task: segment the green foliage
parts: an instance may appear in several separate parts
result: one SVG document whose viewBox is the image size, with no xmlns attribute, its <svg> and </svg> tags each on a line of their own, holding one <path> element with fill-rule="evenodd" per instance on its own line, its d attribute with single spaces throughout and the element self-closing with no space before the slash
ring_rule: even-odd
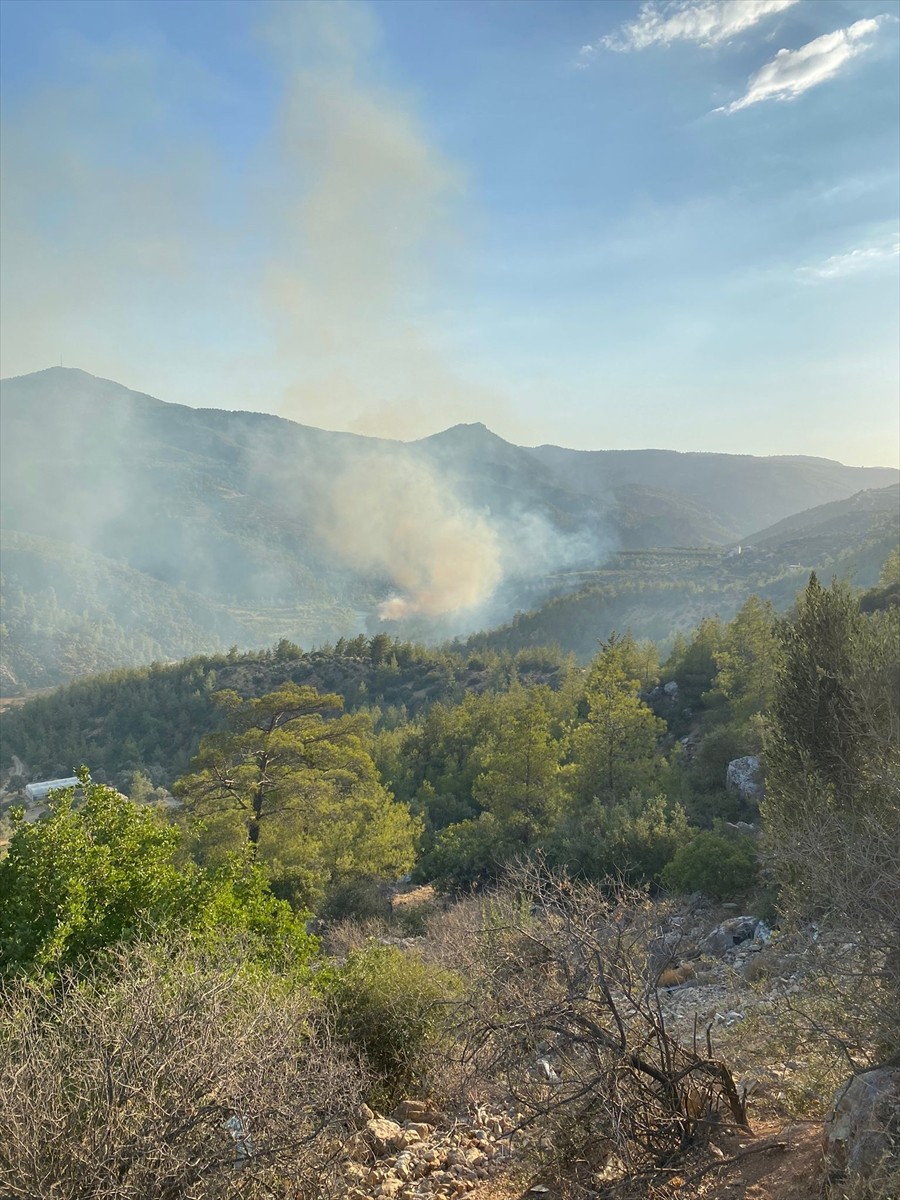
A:
<svg viewBox="0 0 900 1200">
<path fill-rule="evenodd" d="M 373 664 L 366 637 L 333 648 L 297 654 L 283 643 L 273 651 L 237 652 L 117 671 L 74 683 L 3 714 L 0 764 L 7 768 L 14 753 L 40 778 L 69 776 L 73 762 L 90 761 L 96 778 L 127 790 L 135 770 L 145 773 L 156 786 L 170 784 L 187 770 L 203 736 L 221 727 L 221 711 L 212 698 L 216 690 L 232 690 L 245 699 L 259 698 L 289 682 L 341 695 L 348 712 L 370 705 L 383 726 L 391 728 L 422 715 L 438 702 L 457 704 L 468 688 L 504 690 L 515 672 L 512 656 L 489 655 L 490 669 L 462 667 L 460 654 L 394 641 L 388 663 Z M 557 687 L 567 671 L 552 654 L 527 673 L 519 672 L 523 682 L 545 682 Z M 408 801 L 415 792 L 399 794 L 400 779 L 394 793 Z"/>
<path fill-rule="evenodd" d="M 672 860 L 661 872 L 661 881 L 665 887 L 680 893 L 701 892 L 717 900 L 727 899 L 744 893 L 753 885 L 758 871 L 757 854 L 752 839 L 727 837 L 707 831 L 698 834 L 687 844 L 678 849 Z"/>
<path fill-rule="evenodd" d="M 337 694 L 319 694 L 314 688 L 288 684 L 259 700 L 242 701 L 233 691 L 220 694 L 219 703 L 229 714 L 231 730 L 203 738 L 192 772 L 177 783 L 175 789 L 193 815 L 218 819 L 217 838 L 221 837 L 223 815 L 233 814 L 268 870 L 278 893 L 302 906 L 320 901 L 330 888 L 354 877 L 399 875 L 413 865 L 417 826 L 406 807 L 393 801 L 381 785 L 365 740 L 370 727 L 363 714 L 336 716 L 343 703 Z M 205 839 L 202 822 L 197 832 L 201 850 Z"/>
<path fill-rule="evenodd" d="M 681 798 L 691 822 L 702 827 L 710 827 L 716 819 L 747 820 L 757 816 L 755 806 L 725 788 L 728 763 L 734 759 L 759 752 L 758 735 L 755 726 L 730 721 L 705 728 L 691 761 L 687 763 L 673 755 L 667 782 L 670 795 Z"/>
<path fill-rule="evenodd" d="M 379 880 L 368 877 L 360 877 L 342 881 L 331 888 L 325 902 L 321 907 L 319 914 L 324 920 L 334 922 L 350 919 L 362 922 L 381 919 L 387 921 L 391 912 L 390 903 Z"/>
<path fill-rule="evenodd" d="M 473 799 L 503 827 L 506 837 L 526 848 L 547 830 L 558 810 L 561 794 L 561 742 L 553 736 L 552 719 L 544 698 L 538 689 L 526 690 L 520 686 L 515 686 L 496 704 L 501 710 L 499 727 L 477 750 L 477 760 L 480 770 L 472 789 Z"/>
<path fill-rule="evenodd" d="M 836 580 L 825 590 L 813 575 L 799 600 L 795 615 L 782 626 L 783 664 L 778 673 L 766 744 L 767 782 L 763 811 L 787 905 L 798 910 L 819 904 L 871 920 L 884 920 L 896 930 L 896 873 L 900 868 L 894 848 L 900 841 L 900 608 L 863 615 L 850 588 Z"/>
<path fill-rule="evenodd" d="M 762 601 L 756 596 L 751 596 L 726 628 L 720 643 L 713 651 L 716 671 L 711 691 L 713 700 L 720 697 L 727 703 L 733 719 L 741 723 L 767 709 L 773 694 L 779 647 L 776 631 L 776 615 L 771 603 Z"/>
<path fill-rule="evenodd" d="M 336 970 L 328 982 L 326 996 L 333 1009 L 336 1035 L 360 1055 L 374 1078 L 373 1102 L 388 1103 L 414 1091 L 421 1082 L 429 1056 L 438 1051 L 447 1033 L 450 1004 L 462 994 L 459 977 L 425 963 L 419 958 L 389 946 L 372 945 L 350 953 L 344 965 Z"/>
<path fill-rule="evenodd" d="M 868 591 L 861 599 L 860 606 L 863 612 L 881 611 L 895 607 L 900 607 L 900 546 L 895 546 L 888 555 L 882 568 L 877 585 Z"/>
<path fill-rule="evenodd" d="M 634 665 L 630 646 L 612 635 L 592 664 L 585 690 L 586 717 L 571 730 L 569 737 L 569 755 L 574 765 L 572 791 L 577 802 L 590 803 L 596 798 L 610 804 L 627 796 L 633 788 L 650 789 L 657 779 L 662 765 L 658 742 L 666 727 L 639 698 L 639 681 L 629 676 L 629 667 Z"/>
<path fill-rule="evenodd" d="M 662 795 L 645 800 L 635 791 L 621 803 L 609 805 L 596 801 L 587 806 L 574 807 L 564 814 L 550 838 L 547 851 L 548 862 L 582 877 L 599 881 L 609 878 L 618 878 L 630 883 L 641 884 L 656 881 L 666 865 L 691 836 L 684 810 L 678 805 L 673 805 Z"/>
<path fill-rule="evenodd" d="M 679 701 L 694 711 L 702 706 L 703 697 L 710 691 L 717 671 L 716 656 L 721 650 L 724 635 L 719 617 L 706 617 L 700 621 L 690 638 L 678 637 L 664 669 L 665 676 L 672 679 L 679 685 Z"/>
<path fill-rule="evenodd" d="M 305 962 L 314 948 L 299 919 L 272 895 L 259 871 L 247 862 L 232 859 L 213 873 L 175 863 L 179 834 L 151 809 L 134 803 L 105 786 L 92 782 L 85 768 L 80 774 L 83 803 L 76 803 L 75 788 L 52 796 L 50 815 L 35 823 L 18 822 L 6 856 L 0 862 L 0 976 L 58 970 L 68 965 L 86 962 L 103 950 L 122 942 L 188 939 L 199 947 L 243 932 L 251 936 L 262 960 Z"/>
<path fill-rule="evenodd" d="M 785 661 L 779 673 L 766 751 L 769 768 L 771 802 L 766 807 L 770 823 L 782 817 L 790 818 L 792 785 L 806 776 L 815 776 L 824 796 L 831 795 L 834 802 L 851 809 L 860 799 L 860 786 L 869 756 L 861 689 L 863 682 L 860 659 L 866 644 L 867 620 L 860 612 L 856 598 L 845 584 L 835 581 L 829 589 L 824 589 L 813 574 L 798 603 L 796 615 L 781 627 Z"/>
<path fill-rule="evenodd" d="M 507 839 L 494 816 L 484 812 L 477 818 L 450 825 L 441 831 L 434 842 L 423 854 L 416 872 L 416 879 L 432 881 L 444 891 L 461 891 L 497 878 L 507 860 L 522 851 L 522 847 Z"/>
</svg>

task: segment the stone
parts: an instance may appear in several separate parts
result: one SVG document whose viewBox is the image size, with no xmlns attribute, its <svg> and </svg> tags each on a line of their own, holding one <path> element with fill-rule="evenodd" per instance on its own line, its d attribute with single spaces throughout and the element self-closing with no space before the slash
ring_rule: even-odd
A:
<svg viewBox="0 0 900 1200">
<path fill-rule="evenodd" d="M 366 1121 L 364 1132 L 367 1141 L 377 1156 L 383 1157 L 393 1152 L 404 1149 L 406 1144 L 405 1132 L 397 1122 L 384 1118 L 377 1117 Z"/>
<path fill-rule="evenodd" d="M 392 1114 L 393 1119 L 401 1123 L 408 1121 L 423 1121 L 425 1114 L 429 1111 L 430 1107 L 426 1101 L 418 1099 L 404 1099 L 397 1106 Z"/>
<path fill-rule="evenodd" d="M 757 802 L 763 797 L 763 787 L 759 777 L 760 765 L 760 760 L 758 756 L 752 755 L 738 758 L 729 762 L 726 771 L 726 790 L 739 795 L 741 799 Z"/>
<path fill-rule="evenodd" d="M 758 918 L 751 916 L 739 916 L 723 922 L 702 939 L 698 947 L 700 953 L 707 957 L 722 958 L 736 946 L 743 942 L 753 938 L 759 923 Z"/>
<path fill-rule="evenodd" d="M 679 689 L 676 681 L 669 681 L 663 686 L 663 690 L 666 696 L 673 698 L 676 697 Z"/>
<path fill-rule="evenodd" d="M 880 1172 L 893 1171 L 900 1176 L 900 1067 L 882 1067 L 856 1075 L 838 1091 L 826 1122 L 823 1140 L 827 1186 L 844 1181 L 865 1181 Z"/>
<path fill-rule="evenodd" d="M 413 1135 L 418 1139 L 423 1141 L 427 1139 L 433 1131 L 433 1126 L 424 1122 L 411 1122 L 406 1125 L 406 1130 L 408 1134 Z"/>
<path fill-rule="evenodd" d="M 396 1196 L 403 1186 L 403 1182 L 398 1178 L 390 1176 L 383 1180 L 376 1194 L 379 1197 L 390 1198 Z"/>
</svg>

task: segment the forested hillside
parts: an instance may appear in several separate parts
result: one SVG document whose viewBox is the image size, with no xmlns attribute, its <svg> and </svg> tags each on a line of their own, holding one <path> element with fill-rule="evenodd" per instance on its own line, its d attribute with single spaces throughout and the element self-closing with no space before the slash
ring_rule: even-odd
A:
<svg viewBox="0 0 900 1200">
<path fill-rule="evenodd" d="M 900 551 L 895 550 L 868 594 L 810 578 L 786 619 L 752 595 L 728 623 L 708 616 L 661 660 L 655 644 L 625 635 L 605 638 L 585 670 L 551 652 L 438 654 L 379 635 L 308 655 L 286 641 L 268 653 L 224 655 L 82 681 L 2 717 L 4 763 L 62 773 L 77 753 L 129 796 L 80 774 L 80 788 L 56 796 L 37 821 L 15 815 L 24 778 L 6 773 L 0 882 L 0 1023 L 7 1052 L 0 1067 L 22 1135 L 8 1143 L 19 1176 L 71 1171 L 70 1141 L 56 1141 L 52 1166 L 33 1129 L 83 1096 L 87 1122 L 103 1131 L 102 1176 L 110 1153 L 127 1160 L 134 1096 L 145 1094 L 147 1063 L 166 1062 L 159 1086 L 201 1125 L 206 1108 L 191 1089 L 200 1075 L 209 1091 L 236 1077 L 255 1105 L 246 1169 L 267 1182 L 308 1179 L 328 1165 L 336 1197 L 402 1183 L 412 1160 L 433 1196 L 450 1196 L 459 1178 L 439 1164 L 489 1163 L 490 1136 L 503 1138 L 518 1163 L 547 1166 L 542 1147 L 573 1146 L 578 1170 L 609 1171 L 609 1156 L 593 1154 L 597 1130 L 623 1157 L 618 1177 L 658 1195 L 659 1155 L 705 1172 L 729 1160 L 711 1155 L 692 1089 L 701 1081 L 709 1110 L 748 1131 L 759 1110 L 782 1122 L 819 1108 L 849 1071 L 874 1067 L 900 1047 L 896 1015 L 897 744 Z M 737 1087 L 735 1070 L 781 1058 L 789 1045 L 797 1057 L 777 1067 L 787 1086 L 774 1095 Z M 170 1173 L 190 1176 L 183 1131 L 167 1122 L 139 1135 L 154 1155 L 162 1137 Z M 642 1125 L 604 1121 L 610 1086 Z M 127 1103 L 99 1068 L 112 1043 Z M 881 1173 L 867 1200 L 885 1200 L 898 1176 Z M 498 1095 L 513 1115 L 484 1132 Z M 405 908 L 398 875 L 423 885 Z M 467 1095 L 476 1079 L 486 1098 L 472 1114 Z M 272 1087 L 288 1087 L 291 1100 L 269 1105 Z M 232 1118 L 228 1100 L 207 1135 Z M 313 910 L 325 949 L 308 931 Z M 742 1010 L 719 1012 L 725 996 Z"/>
<path fill-rule="evenodd" d="M 473 635 L 465 642 L 468 647 L 516 652 L 528 646 L 557 645 L 584 661 L 592 655 L 597 639 L 613 629 L 630 629 L 635 636 L 669 644 L 676 633 L 687 633 L 705 616 L 716 615 L 728 621 L 751 595 L 758 595 L 784 612 L 812 569 L 825 579 L 838 576 L 866 589 L 877 581 L 887 556 L 900 540 L 900 487 L 861 492 L 845 501 L 814 508 L 748 538 L 745 544 L 725 551 L 677 549 L 617 552 L 599 570 L 567 575 L 568 586 L 542 604 L 516 614 L 510 624 Z"/>
<path fill-rule="evenodd" d="M 340 694 L 349 712 L 364 707 L 375 707 L 386 724 L 414 717 L 436 702 L 456 702 L 468 691 L 506 689 L 512 677 L 558 685 L 566 670 L 561 655 L 553 650 L 528 652 L 517 656 L 436 651 L 378 636 L 339 641 L 335 647 L 307 653 L 286 640 L 267 651 L 222 654 L 97 675 L 10 709 L 0 719 L 3 769 L 10 767 L 13 754 L 28 763 L 33 775 L 67 777 L 75 760 L 89 762 L 98 778 L 125 786 L 135 769 L 146 773 L 155 784 L 170 784 L 185 769 L 202 736 L 214 728 L 221 716 L 211 698 L 218 689 L 232 689 L 247 697 L 260 697 L 287 680 Z"/>
<path fill-rule="evenodd" d="M 0 433 L 4 611 L 2 685 L 6 695 L 55 684 L 103 669 L 225 648 L 260 648 L 286 638 L 308 647 L 383 629 L 404 638 L 433 643 L 509 621 L 515 613 L 580 585 L 573 572 L 600 572 L 591 586 L 606 587 L 609 556 L 631 549 L 720 546 L 726 552 L 740 537 L 820 501 L 839 501 L 865 488 L 895 484 L 897 471 L 846 467 L 827 460 L 627 451 L 593 453 L 513 446 L 480 425 L 458 426 L 412 444 L 325 432 L 273 416 L 171 405 L 72 369 L 55 368 L 3 382 Z M 643 636 L 661 636 L 659 623 L 687 627 L 719 604 L 715 591 L 731 585 L 701 570 L 686 578 L 697 605 L 663 589 L 653 597 L 657 623 L 633 599 L 629 580 L 607 619 L 592 598 L 598 637 L 620 624 Z M 825 573 L 860 532 L 851 521 L 842 547 L 837 535 L 801 556 L 790 542 L 772 552 L 766 569 L 721 605 L 725 616 L 792 561 Z M 591 648 L 548 629 L 527 642 L 554 638 L 586 655 Z"/>
</svg>

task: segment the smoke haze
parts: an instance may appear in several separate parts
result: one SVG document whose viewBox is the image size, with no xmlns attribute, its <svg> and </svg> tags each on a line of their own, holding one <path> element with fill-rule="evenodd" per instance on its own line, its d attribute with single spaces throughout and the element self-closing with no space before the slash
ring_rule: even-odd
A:
<svg viewBox="0 0 900 1200">
<path fill-rule="evenodd" d="M 328 489 L 317 531 L 332 551 L 357 571 L 386 578 L 398 591 L 378 607 L 379 619 L 397 621 L 413 616 L 438 617 L 470 611 L 489 601 L 502 577 L 501 544 L 496 531 L 483 515 L 465 507 L 430 465 L 407 452 L 362 451 Z"/>
<path fill-rule="evenodd" d="M 170 400 L 274 411 L 307 424 L 409 440 L 458 421 L 513 416 L 505 397 L 465 377 L 440 347 L 440 332 L 426 316 L 464 274 L 467 249 L 459 214 L 467 191 L 463 171 L 430 139 L 412 98 L 386 85 L 378 77 L 379 30 L 365 5 L 333 2 L 260 5 L 256 48 L 266 55 L 277 102 L 262 125 L 227 159 L 206 134 L 208 113 L 224 110 L 239 127 L 242 117 L 225 81 L 160 39 L 133 44 L 119 38 L 93 44 L 69 34 L 66 82 L 25 94 L 6 106 L 2 140 L 3 320 L 0 375 L 18 375 L 63 359 L 104 377 L 142 381 L 147 391 Z"/>
</svg>

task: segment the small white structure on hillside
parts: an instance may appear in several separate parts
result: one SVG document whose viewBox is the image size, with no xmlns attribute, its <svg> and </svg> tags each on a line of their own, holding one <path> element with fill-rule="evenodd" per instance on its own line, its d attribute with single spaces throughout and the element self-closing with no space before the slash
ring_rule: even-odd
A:
<svg viewBox="0 0 900 1200">
<path fill-rule="evenodd" d="M 59 779 L 29 783 L 25 788 L 26 796 L 30 802 L 46 799 L 50 791 L 55 789 L 76 787 L 80 785 L 79 779 L 75 777 Z"/>
</svg>

